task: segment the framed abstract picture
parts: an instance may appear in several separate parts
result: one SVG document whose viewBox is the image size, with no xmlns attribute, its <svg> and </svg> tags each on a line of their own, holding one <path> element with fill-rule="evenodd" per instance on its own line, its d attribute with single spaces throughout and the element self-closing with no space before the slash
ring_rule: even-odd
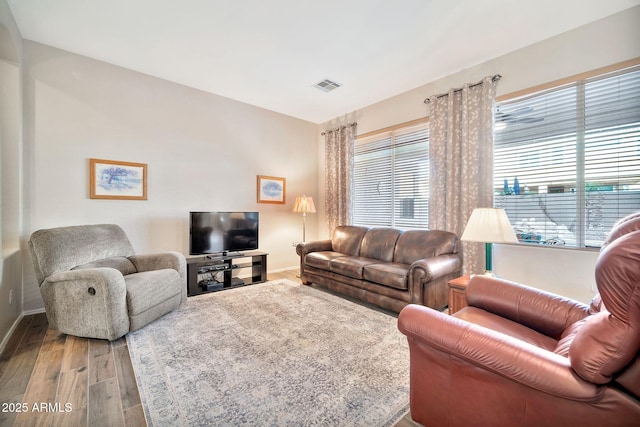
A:
<svg viewBox="0 0 640 427">
<path fill-rule="evenodd" d="M 257 178 L 257 202 L 260 203 L 285 204 L 286 190 L 286 179 L 278 177 L 266 176 L 259 175 Z"/>
<path fill-rule="evenodd" d="M 90 159 L 89 183 L 90 187 L 90 199 L 96 199 L 147 200 L 147 164 L 97 159 Z"/>
</svg>

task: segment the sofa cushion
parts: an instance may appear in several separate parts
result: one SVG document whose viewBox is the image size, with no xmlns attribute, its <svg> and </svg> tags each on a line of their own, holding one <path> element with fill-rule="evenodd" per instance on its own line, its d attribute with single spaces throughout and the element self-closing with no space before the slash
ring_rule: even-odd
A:
<svg viewBox="0 0 640 427">
<path fill-rule="evenodd" d="M 124 275 L 132 274 L 138 272 L 133 264 L 128 258 L 124 257 L 112 257 L 110 258 L 103 259 L 80 265 L 71 269 L 74 270 L 86 269 L 95 268 L 113 268 L 119 271 Z"/>
<path fill-rule="evenodd" d="M 363 238 L 368 229 L 367 227 L 351 226 L 339 226 L 334 229 L 332 237 L 332 248 L 334 252 L 352 256 L 359 256 L 361 244 Z"/>
<path fill-rule="evenodd" d="M 398 238 L 402 233 L 402 231 L 391 228 L 372 228 L 367 231 L 362 240 L 360 251 L 360 256 L 387 262 L 393 261 L 394 251 Z"/>
<path fill-rule="evenodd" d="M 331 270 L 330 264 L 332 260 L 340 257 L 344 257 L 346 254 L 330 251 L 320 251 L 318 252 L 311 252 L 305 256 L 305 264 L 312 267 L 329 271 Z"/>
<path fill-rule="evenodd" d="M 408 279 L 409 265 L 398 263 L 378 263 L 364 266 L 363 278 L 368 281 L 390 287 L 401 290 L 408 290 Z"/>
<path fill-rule="evenodd" d="M 394 262 L 410 264 L 419 259 L 430 258 L 444 254 L 457 253 L 457 244 L 458 238 L 454 233 L 438 230 L 409 230 L 403 233 L 398 238 L 393 259 Z"/>
<path fill-rule="evenodd" d="M 335 273 L 338 274 L 356 279 L 363 279 L 363 268 L 367 265 L 379 262 L 379 261 L 372 259 L 361 257 L 344 256 L 333 259 L 330 263 L 330 270 Z"/>
</svg>

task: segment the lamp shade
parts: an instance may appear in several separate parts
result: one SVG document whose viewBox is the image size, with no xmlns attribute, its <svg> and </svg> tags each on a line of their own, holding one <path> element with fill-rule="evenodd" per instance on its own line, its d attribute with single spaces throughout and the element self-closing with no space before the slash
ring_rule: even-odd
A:
<svg viewBox="0 0 640 427">
<path fill-rule="evenodd" d="M 295 200 L 294 205 L 293 212 L 310 213 L 316 213 L 316 209 L 312 197 L 304 196 L 297 196 Z"/>
<path fill-rule="evenodd" d="M 519 243 L 504 209 L 496 208 L 475 208 L 472 213 L 460 240 L 467 241 L 489 243 Z"/>
</svg>

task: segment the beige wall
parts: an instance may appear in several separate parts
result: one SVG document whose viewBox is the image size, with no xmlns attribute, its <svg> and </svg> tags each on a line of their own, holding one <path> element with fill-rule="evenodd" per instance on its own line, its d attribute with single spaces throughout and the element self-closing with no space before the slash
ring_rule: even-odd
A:
<svg viewBox="0 0 640 427">
<path fill-rule="evenodd" d="M 22 132 L 21 107 L 21 72 L 20 63 L 22 52 L 21 37 L 5 0 L 0 0 L 0 223 L 0 237 L 2 258 L 0 265 L 0 352 L 3 348 L 9 332 L 16 326 L 22 312 L 22 263 L 20 250 L 21 176 Z"/>
<path fill-rule="evenodd" d="M 593 23 L 474 66 L 357 111 L 359 133 L 363 133 L 415 119 L 427 116 L 428 111 L 423 99 L 432 95 L 447 92 L 450 88 L 460 87 L 464 84 L 480 81 L 483 77 L 498 74 L 503 76 L 497 87 L 497 97 L 619 62 L 640 57 L 640 5 Z"/>
<path fill-rule="evenodd" d="M 446 92 L 451 88 L 461 87 L 464 83 L 474 83 L 489 75 L 499 74 L 503 76 L 498 86 L 498 96 L 521 90 L 627 60 L 640 57 L 640 6 L 623 12 L 459 72 L 354 112 L 360 134 L 428 116 L 427 106 L 423 103 L 424 99 L 432 95 Z M 496 247 L 494 258 L 494 270 L 505 278 L 523 282 L 587 302 L 592 297 L 594 285 L 593 270 L 597 252 L 509 246 Z M 324 153 L 321 145 L 319 154 L 321 165 L 320 171 L 324 171 Z M 319 235 L 328 235 L 325 227 L 320 226 Z M 323 183 L 323 175 L 318 180 Z"/>
<path fill-rule="evenodd" d="M 29 233 L 41 227 L 113 221 L 124 226 L 138 252 L 175 249 L 187 254 L 188 210 L 257 210 L 261 212 L 260 248 L 270 253 L 269 266 L 270 271 L 296 266 L 298 261 L 291 243 L 301 239 L 301 217 L 290 212 L 294 195 L 303 194 L 314 196 L 319 214 L 307 216 L 307 240 L 329 236 L 324 221 L 324 149 L 319 126 L 31 42 L 23 43 L 5 0 L 0 0 L 0 84 L 11 96 L 0 112 L 0 176 L 2 180 L 0 237 L 3 244 L 2 281 L 0 285 L 0 338 L 5 337 L 22 312 L 43 307 L 25 246 Z M 428 112 L 423 102 L 426 97 L 496 73 L 504 75 L 497 89 L 501 95 L 640 56 L 640 6 L 630 10 L 470 68 L 336 119 L 335 123 L 357 119 L 359 134 L 425 116 Z M 586 251 L 496 246 L 495 269 L 505 278 L 522 281 L 587 301 L 592 292 L 592 272 L 596 254 Z M 147 163 L 149 167 L 149 201 L 106 201 L 88 199 L 88 159 L 93 157 Z M 257 174 L 287 177 L 287 204 L 283 206 L 255 203 L 256 179 Z M 8 291 L 13 290 L 13 303 L 8 304 Z"/>
<path fill-rule="evenodd" d="M 188 214 L 189 210 L 260 211 L 260 249 L 269 253 L 268 264 L 270 271 L 297 266 L 299 260 L 291 243 L 301 240 L 301 216 L 291 212 L 295 195 L 317 195 L 317 160 L 308 154 L 317 151 L 319 126 L 315 124 L 189 88 L 33 42 L 24 41 L 25 162 L 25 192 L 24 239 L 35 229 L 67 225 L 110 222 L 120 224 L 128 234 L 137 252 L 176 250 L 188 255 Z M 88 169 L 90 158 L 148 163 L 148 201 L 89 200 Z M 256 175 L 286 177 L 287 205 L 257 204 L 256 199 Z M 24 310 L 43 307 L 32 270 L 25 268 Z M 310 238 L 315 238 L 315 217 L 310 217 Z"/>
</svg>

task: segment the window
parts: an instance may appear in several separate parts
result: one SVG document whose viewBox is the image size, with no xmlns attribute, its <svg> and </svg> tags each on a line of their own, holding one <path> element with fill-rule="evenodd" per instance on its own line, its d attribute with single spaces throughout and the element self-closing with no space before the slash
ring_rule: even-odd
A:
<svg viewBox="0 0 640 427">
<path fill-rule="evenodd" d="M 495 205 L 505 209 L 520 241 L 526 243 L 563 245 L 580 248 L 601 246 L 609 230 L 616 221 L 627 214 L 640 210 L 640 68 L 635 68 L 584 80 L 519 99 L 498 103 L 495 113 L 494 173 Z"/>
<path fill-rule="evenodd" d="M 353 221 L 355 225 L 373 226 L 390 226 L 405 229 L 428 228 L 429 168 L 428 128 L 423 124 L 390 132 L 380 133 L 370 137 L 357 139 L 354 150 Z"/>
</svg>

